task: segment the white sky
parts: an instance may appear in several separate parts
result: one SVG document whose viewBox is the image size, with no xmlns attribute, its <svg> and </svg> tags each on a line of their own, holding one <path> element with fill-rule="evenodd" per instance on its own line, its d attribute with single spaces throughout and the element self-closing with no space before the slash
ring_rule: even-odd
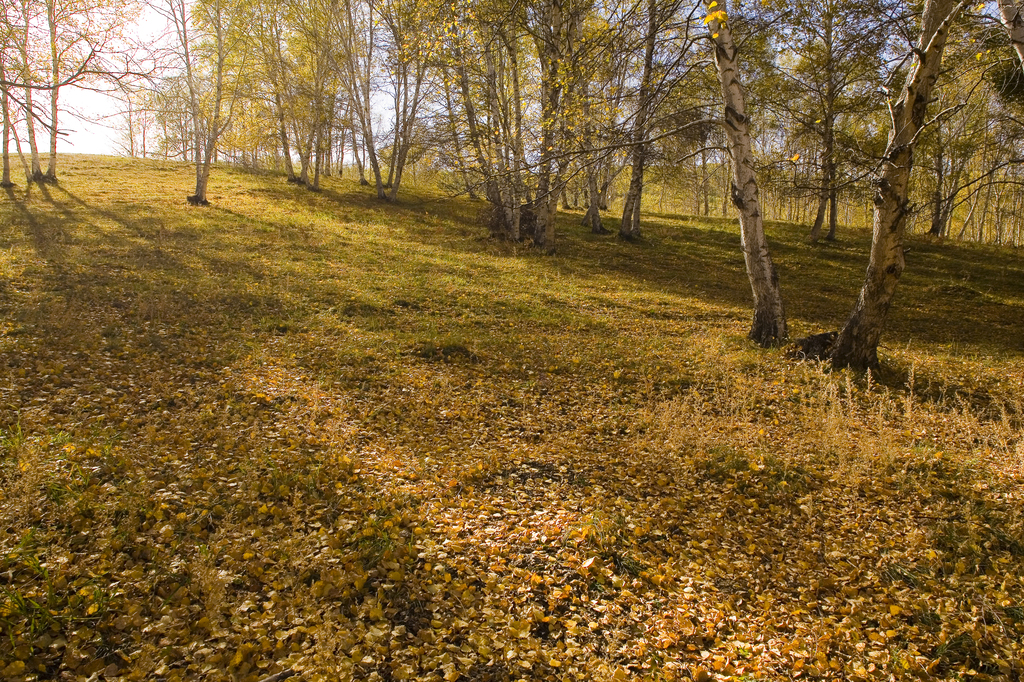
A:
<svg viewBox="0 0 1024 682">
<path fill-rule="evenodd" d="M 71 153 L 117 155 L 122 153 L 119 144 L 121 118 L 118 113 L 123 107 L 116 98 L 108 94 L 71 86 L 61 89 L 61 101 L 60 128 L 65 134 L 58 141 L 58 153 Z M 148 6 L 143 6 L 135 22 L 126 27 L 126 34 L 138 37 L 141 42 L 151 45 L 165 32 L 166 23 L 163 17 Z"/>
<path fill-rule="evenodd" d="M 113 155 L 120 153 L 116 140 L 119 135 L 117 128 L 119 121 L 117 114 L 119 107 L 118 102 L 110 95 L 73 88 L 68 88 L 61 93 L 65 104 L 64 111 L 60 120 L 61 128 L 68 134 L 58 139 L 58 153 L 100 154 Z M 79 115 L 74 115 L 67 109 L 74 109 Z"/>
</svg>

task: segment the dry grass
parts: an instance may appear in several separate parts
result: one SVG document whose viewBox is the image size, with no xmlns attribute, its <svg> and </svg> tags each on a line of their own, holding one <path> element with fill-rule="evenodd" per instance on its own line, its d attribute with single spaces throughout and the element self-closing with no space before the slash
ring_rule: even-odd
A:
<svg viewBox="0 0 1024 682">
<path fill-rule="evenodd" d="M 209 209 L 187 208 L 188 172 L 178 164 L 72 157 L 60 186 L 15 191 L 0 202 L 0 514 L 7 532 L 0 540 L 0 672 L 8 678 L 255 679 L 290 666 L 312 679 L 676 679 L 708 673 L 725 679 L 1019 677 L 1024 615 L 1022 504 L 1024 384 L 1024 259 L 1017 251 L 913 241 L 878 373 L 866 378 L 759 350 L 745 341 L 749 294 L 733 225 L 683 216 L 648 216 L 640 244 L 587 234 L 565 215 L 556 258 L 490 240 L 475 222 L 480 205 L 424 191 L 393 206 L 379 204 L 353 182 L 328 178 L 322 193 L 310 194 L 276 177 L 218 168 Z M 800 334 L 838 328 L 854 299 L 866 260 L 867 234 L 848 231 L 837 244 L 808 247 L 801 226 L 778 224 L 770 227 L 793 330 Z"/>
</svg>

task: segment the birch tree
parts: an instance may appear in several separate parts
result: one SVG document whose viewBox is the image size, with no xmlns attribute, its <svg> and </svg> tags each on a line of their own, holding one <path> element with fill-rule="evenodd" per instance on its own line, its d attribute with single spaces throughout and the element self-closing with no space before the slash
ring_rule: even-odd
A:
<svg viewBox="0 0 1024 682">
<path fill-rule="evenodd" d="M 11 78 L 8 73 L 9 53 L 13 53 L 15 34 L 13 27 L 11 7 L 5 2 L 0 8 L 3 13 L 2 22 L 0 26 L 0 114 L 3 118 L 2 125 L 2 176 L 0 176 L 0 188 L 12 188 L 14 184 L 11 178 L 10 149 L 11 138 L 15 134 L 13 122 L 13 104 L 11 100 L 10 91 Z"/>
<path fill-rule="evenodd" d="M 190 131 L 195 171 L 195 192 L 187 197 L 188 204 L 199 206 L 208 206 L 207 191 L 211 169 L 219 138 L 230 125 L 234 108 L 239 96 L 236 83 L 231 82 L 231 69 L 244 67 L 248 50 L 239 37 L 240 33 L 230 25 L 231 17 L 224 0 L 204 0 L 192 6 L 185 0 L 166 0 L 164 14 L 171 23 L 176 41 L 177 55 L 187 94 Z"/>
<path fill-rule="evenodd" d="M 726 10 L 715 10 L 718 2 L 710 2 L 706 22 L 709 26 L 724 108 L 723 124 L 733 168 L 732 200 L 740 215 L 741 241 L 746 268 L 753 295 L 754 309 L 753 323 L 748 337 L 763 348 L 779 343 L 787 337 L 787 323 L 776 269 L 771 258 L 765 234 L 757 180 L 754 164 L 744 91 L 740 79 L 738 63 L 738 49 L 734 42 Z"/>
<path fill-rule="evenodd" d="M 909 211 L 908 190 L 915 149 L 920 133 L 926 122 L 927 111 L 939 73 L 951 24 L 963 5 L 950 0 L 926 0 L 923 8 L 920 35 L 913 52 L 913 65 L 898 99 L 889 103 L 892 124 L 881 170 L 875 184 L 873 233 L 870 257 L 864 284 L 850 317 L 839 334 L 831 353 L 832 365 L 863 370 L 878 365 L 877 349 L 897 286 L 905 266 L 903 245 Z"/>
<path fill-rule="evenodd" d="M 375 137 L 372 95 L 374 90 L 375 64 L 378 57 L 378 18 L 374 11 L 373 0 L 369 0 L 364 4 L 351 0 L 340 0 L 334 16 L 334 32 L 340 44 L 335 63 L 347 96 L 353 121 L 361 136 L 363 145 L 373 176 L 377 197 L 383 200 L 388 199 Z"/>
<path fill-rule="evenodd" d="M 1016 0 L 998 0 L 1001 21 L 1007 33 L 1020 62 L 1024 65 L 1024 16 Z"/>
<path fill-rule="evenodd" d="M 534 207 L 536 222 L 534 241 L 537 246 L 550 252 L 554 251 L 554 229 L 558 195 L 561 193 L 564 164 L 555 169 L 556 148 L 560 147 L 564 136 L 566 100 L 572 96 L 580 75 L 575 62 L 583 21 L 589 10 L 588 0 L 543 0 L 528 10 L 528 27 L 532 34 L 537 51 L 540 73 L 541 130 L 537 178 L 537 195 Z"/>
</svg>

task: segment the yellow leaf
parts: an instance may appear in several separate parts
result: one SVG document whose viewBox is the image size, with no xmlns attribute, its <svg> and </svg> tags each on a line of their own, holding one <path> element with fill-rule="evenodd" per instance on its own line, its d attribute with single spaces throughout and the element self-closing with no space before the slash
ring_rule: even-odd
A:
<svg viewBox="0 0 1024 682">
<path fill-rule="evenodd" d="M 3 671 L 4 676 L 10 678 L 18 676 L 24 673 L 26 666 L 25 662 L 18 660 L 8 665 Z"/>
</svg>

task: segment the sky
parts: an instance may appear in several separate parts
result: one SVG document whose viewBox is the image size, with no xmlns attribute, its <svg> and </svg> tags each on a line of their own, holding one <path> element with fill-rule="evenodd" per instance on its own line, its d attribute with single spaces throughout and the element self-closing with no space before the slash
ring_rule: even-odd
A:
<svg viewBox="0 0 1024 682">
<path fill-rule="evenodd" d="M 118 114 L 119 106 L 118 101 L 110 95 L 76 88 L 69 88 L 61 93 L 66 107 L 62 115 L 61 128 L 68 134 L 58 139 L 58 153 L 98 154 L 115 155 L 121 153 L 117 143 L 119 118 Z"/>
<path fill-rule="evenodd" d="M 58 141 L 58 153 L 71 153 L 117 155 L 122 154 L 118 140 L 121 136 L 120 126 L 122 119 L 119 113 L 123 107 L 114 96 L 102 92 L 70 86 L 61 90 L 61 111 L 60 126 L 65 134 Z M 164 17 L 147 6 L 143 6 L 136 20 L 126 27 L 126 34 L 137 37 L 141 44 L 152 44 L 167 31 Z"/>
</svg>

